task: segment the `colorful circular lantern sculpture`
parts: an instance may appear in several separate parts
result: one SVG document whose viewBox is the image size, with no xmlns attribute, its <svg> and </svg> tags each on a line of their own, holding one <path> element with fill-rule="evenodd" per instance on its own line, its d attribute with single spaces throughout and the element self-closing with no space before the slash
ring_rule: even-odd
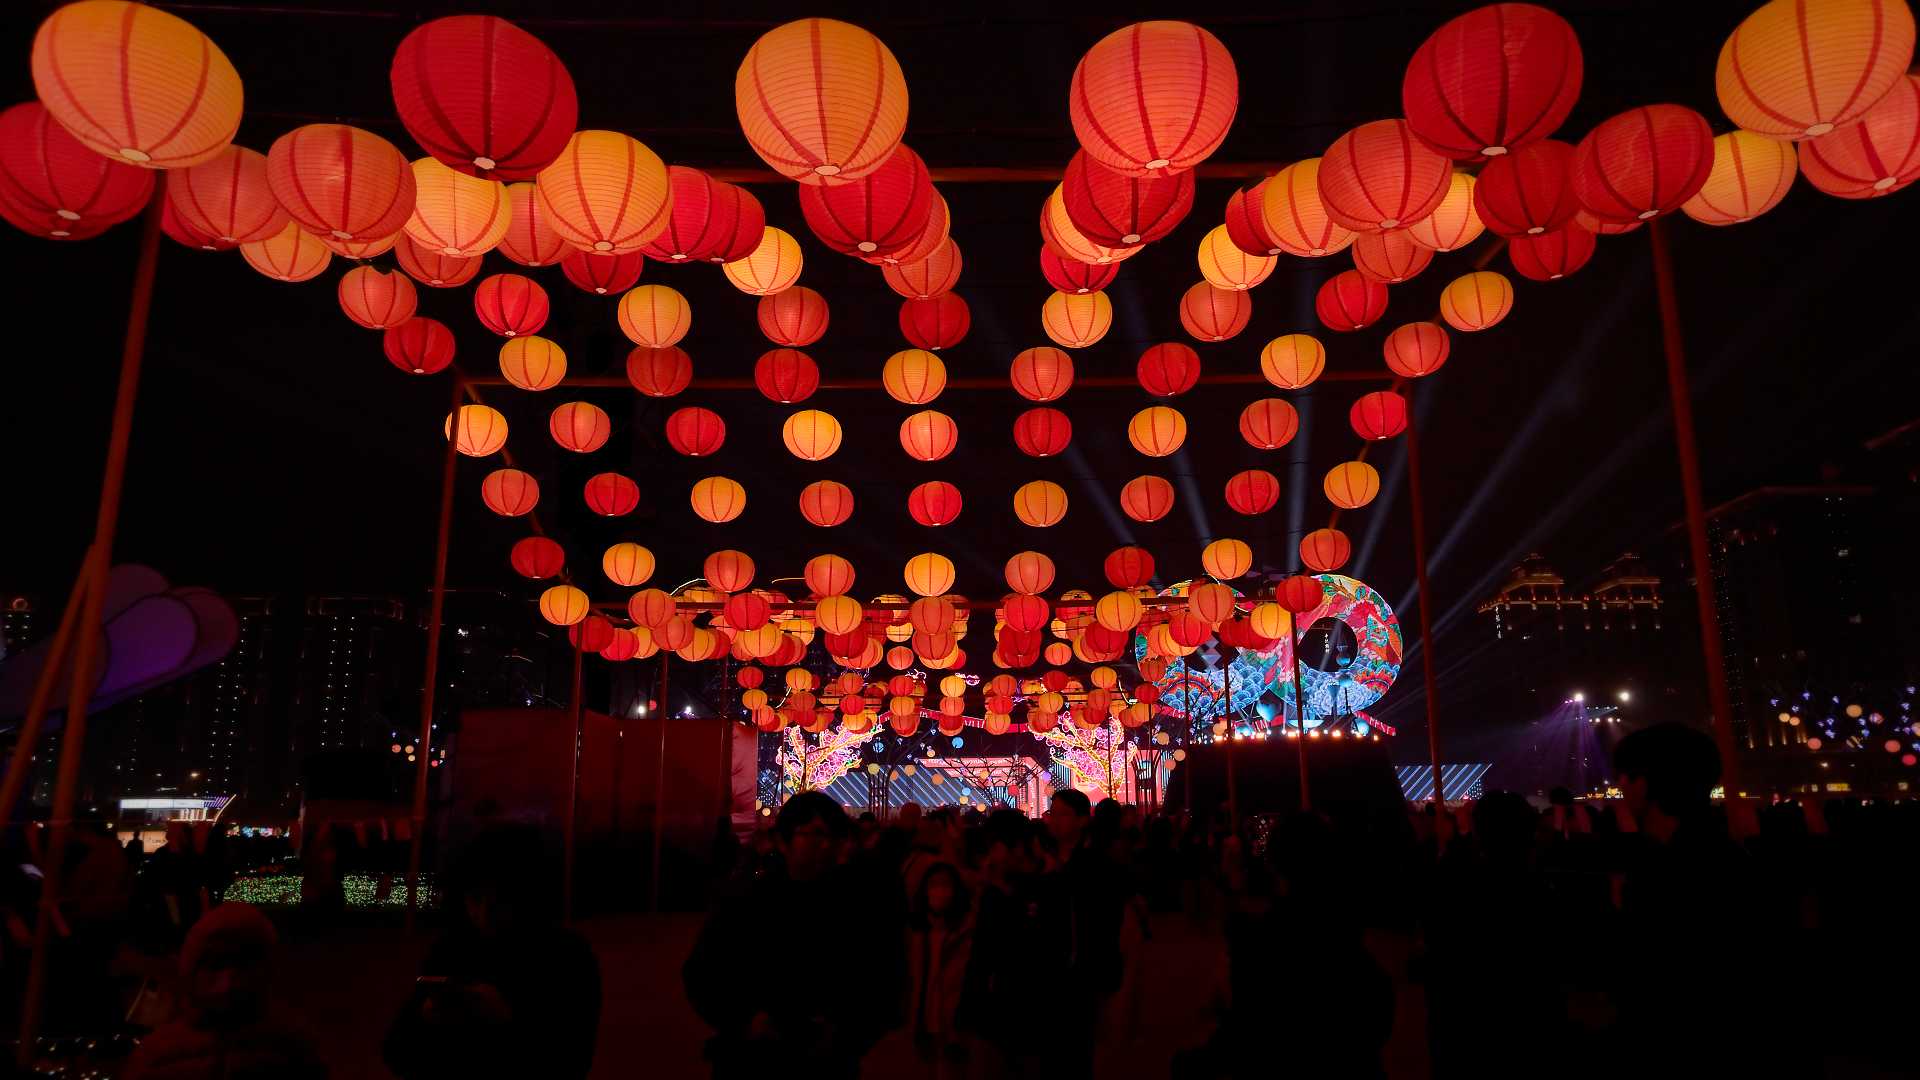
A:
<svg viewBox="0 0 1920 1080">
<path fill-rule="evenodd" d="M 908 115 L 908 93 L 901 67 L 883 42 L 863 28 L 835 20 L 812 18 L 787 23 L 765 33 L 751 46 L 736 75 L 735 104 L 742 131 L 753 150 L 772 168 L 791 179 L 814 185 L 859 178 L 883 166 L 901 139 Z"/>
<path fill-rule="evenodd" d="M 1857 120 L 1906 74 L 1914 52 L 1916 23 L 1904 0 L 1842 0 L 1813 4 L 1798 0 L 1770 0 L 1748 15 L 1727 39 L 1720 53 L 1715 74 L 1717 96 L 1723 112 L 1739 128 L 1768 137 L 1796 141 L 1824 136 Z"/>
<path fill-rule="evenodd" d="M 1073 73 L 1069 100 L 1071 121 L 1081 148 L 1098 162 L 1126 175 L 1166 175 L 1190 169 L 1211 154 L 1226 137 L 1238 104 L 1237 75 L 1231 54 L 1212 34 L 1193 24 L 1175 21 L 1150 21 L 1133 24 L 1107 35 L 1086 52 Z"/>
<path fill-rule="evenodd" d="M 671 187 L 666 166 L 654 152 L 638 141 L 618 132 L 590 129 L 573 132 L 557 158 L 536 173 L 536 189 L 555 229 L 577 249 L 605 254 L 638 252 L 664 230 L 670 210 Z"/>
<path fill-rule="evenodd" d="M 1454 160 L 1497 159 L 1553 133 L 1567 117 L 1578 98 L 1583 78 L 1583 55 L 1572 27 L 1559 15 L 1530 3 L 1497 3 L 1474 9 L 1445 23 L 1416 50 L 1403 80 L 1402 103 L 1409 128 L 1430 148 Z"/>
<path fill-rule="evenodd" d="M 1378 494 L 1380 485 L 1379 473 L 1372 466 L 1362 461 L 1348 461 L 1335 466 L 1326 475 L 1323 482 L 1323 490 L 1330 502 L 1343 509 L 1357 509 L 1370 503 Z"/>
</svg>

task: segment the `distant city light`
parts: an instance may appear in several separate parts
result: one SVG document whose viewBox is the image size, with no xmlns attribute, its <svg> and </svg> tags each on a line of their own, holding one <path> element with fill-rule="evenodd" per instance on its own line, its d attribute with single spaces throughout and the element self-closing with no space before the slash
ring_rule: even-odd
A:
<svg viewBox="0 0 1920 1080">
<path fill-rule="evenodd" d="M 1618 692 L 1618 696 L 1619 700 L 1624 703 L 1630 701 L 1631 697 L 1630 692 L 1624 689 Z"/>
<path fill-rule="evenodd" d="M 1577 704 L 1584 703 L 1584 694 L 1581 692 L 1575 692 L 1572 697 L 1572 701 Z"/>
</svg>

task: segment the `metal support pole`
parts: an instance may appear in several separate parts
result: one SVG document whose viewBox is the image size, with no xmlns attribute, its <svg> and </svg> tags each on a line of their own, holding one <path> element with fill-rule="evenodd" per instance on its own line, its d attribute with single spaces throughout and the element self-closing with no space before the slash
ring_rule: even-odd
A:
<svg viewBox="0 0 1920 1080">
<path fill-rule="evenodd" d="M 1689 384 L 1665 219 L 1650 221 L 1652 259 L 1661 319 L 1676 446 L 1682 481 L 1690 555 L 1693 566 L 1701 636 L 1712 715 L 1712 729 L 1722 760 L 1724 790 L 1731 797 L 1739 791 L 1740 768 L 1732 733 L 1732 718 L 1721 634 L 1717 614 Z"/>
<path fill-rule="evenodd" d="M 1408 490 L 1417 585 L 1419 592 L 1419 612 L 1429 749 L 1436 807 L 1444 802 L 1443 773 L 1438 734 L 1438 707 L 1433 638 L 1430 615 L 1433 599 L 1428 573 L 1421 462 L 1413 402 L 1413 388 L 1410 384 L 1405 391 L 1410 402 L 1407 410 L 1406 445 L 1409 483 Z"/>
<path fill-rule="evenodd" d="M 667 747 L 667 724 L 670 714 L 668 698 L 670 651 L 662 648 L 659 652 L 659 697 L 654 711 L 660 726 L 660 733 L 653 800 L 652 843 L 650 886 L 651 898 L 650 909 L 656 913 L 661 910 L 661 895 L 662 850 L 664 835 L 665 784 Z"/>
<path fill-rule="evenodd" d="M 411 814 L 411 832 L 406 880 L 407 906 L 405 929 L 410 936 L 414 931 L 418 902 L 417 892 L 429 800 L 429 784 L 445 586 L 457 457 L 457 436 L 449 435 L 443 457 L 441 496 L 437 528 L 432 590 L 430 598 L 419 735 L 419 748 Z M 457 416 L 464 397 L 464 383 L 455 375 L 450 415 Z"/>
<path fill-rule="evenodd" d="M 78 792 L 93 671 L 102 635 L 99 631 L 120 506 L 134 407 L 138 390 L 156 270 L 167 177 L 159 175 L 143 219 L 93 539 L 83 561 L 75 591 L 79 606 L 67 709 L 54 788 L 39 907 L 26 989 L 21 1011 L 16 1060 L 23 1067 L 29 1064 L 43 1004 L 50 950 L 64 883 L 64 853 Z"/>
<path fill-rule="evenodd" d="M 1290 614 L 1290 627 L 1289 634 L 1292 644 L 1292 675 L 1295 692 L 1296 714 L 1299 730 L 1297 742 L 1297 754 L 1300 778 L 1300 808 L 1302 812 L 1309 812 L 1311 808 L 1307 754 L 1308 729 L 1307 724 L 1307 703 L 1302 690 L 1299 653 L 1304 640 L 1304 633 L 1297 625 L 1297 614 Z"/>
</svg>

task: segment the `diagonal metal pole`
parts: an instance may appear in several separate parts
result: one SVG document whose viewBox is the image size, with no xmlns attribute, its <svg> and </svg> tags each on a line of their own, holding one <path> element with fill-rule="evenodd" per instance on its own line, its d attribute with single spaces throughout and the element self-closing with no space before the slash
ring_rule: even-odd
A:
<svg viewBox="0 0 1920 1080">
<path fill-rule="evenodd" d="M 1410 384 L 1406 390 L 1408 398 L 1406 437 L 1407 441 L 1408 489 L 1417 586 L 1419 591 L 1419 617 L 1429 748 L 1436 808 L 1444 802 L 1442 759 L 1439 746 L 1434 644 L 1430 616 L 1433 600 L 1428 572 L 1421 461 L 1415 418 L 1417 410 L 1413 405 L 1413 388 Z"/>
<path fill-rule="evenodd" d="M 441 492 L 428 623 L 419 733 L 419 749 L 411 815 L 411 834 L 406 878 L 407 906 L 405 929 L 410 936 L 414 931 L 418 900 L 417 895 L 429 801 L 429 776 L 431 760 L 447 564 L 457 458 L 458 437 L 450 432 L 443 458 Z M 465 394 L 465 382 L 456 374 L 450 415 L 457 419 Z"/>
</svg>

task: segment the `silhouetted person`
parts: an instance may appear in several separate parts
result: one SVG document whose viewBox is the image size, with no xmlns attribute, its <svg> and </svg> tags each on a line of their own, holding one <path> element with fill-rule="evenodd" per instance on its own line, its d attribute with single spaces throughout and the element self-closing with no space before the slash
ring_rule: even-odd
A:
<svg viewBox="0 0 1920 1080">
<path fill-rule="evenodd" d="M 909 1023 L 917 1056 L 936 1078 L 963 1076 L 971 1054 L 968 1039 L 957 1029 L 955 1019 L 966 985 L 975 927 L 972 899 L 958 869 L 951 864 L 941 863 L 930 866 L 922 876 L 909 907 L 906 955 L 907 962 Z"/>
<path fill-rule="evenodd" d="M 1054 846 L 1047 871 L 1036 884 L 1034 899 L 1052 960 L 1062 974 L 1053 984 L 1057 994 L 1059 1027 L 1046 1051 L 1049 1074 L 1061 1078 L 1092 1076 L 1097 1023 L 1107 999 L 1121 984 L 1120 932 L 1126 884 L 1101 845 L 1096 846 L 1090 802 L 1080 791 L 1068 789 L 1054 792 L 1044 821 Z M 1100 834 L 1103 841 L 1118 822 L 1110 817 L 1112 826 L 1103 823 Z"/>
<path fill-rule="evenodd" d="M 592 948 L 578 933 L 560 926 L 538 835 L 529 829 L 497 825 L 481 833 L 449 869 L 449 900 L 462 920 L 428 950 L 414 994 L 389 1031 L 382 1053 L 388 1066 L 404 1080 L 450 1080 L 484 1076 L 584 1078 L 593 1062 L 601 1003 L 601 976 Z"/>
<path fill-rule="evenodd" d="M 780 858 L 735 895 L 721 900 L 704 926 L 681 972 L 692 1009 L 716 1032 L 705 1048 L 716 1078 L 770 1076 L 853 1077 L 861 1059 L 894 1021 L 900 1002 L 903 922 L 899 879 L 890 872 L 874 873 L 875 859 L 843 863 L 851 829 L 843 809 L 823 792 L 805 792 L 788 799 L 776 818 L 775 835 Z M 766 975 L 768 920 L 854 917 L 863 918 L 863 932 L 877 944 L 862 970 L 863 988 L 858 995 Z"/>
<path fill-rule="evenodd" d="M 243 903 L 225 903 L 210 910 L 187 936 L 180 955 L 183 1014 L 145 1037 L 127 1063 L 124 1080 L 314 1080 L 328 1073 L 307 1039 L 270 1005 L 269 993 L 276 936 L 273 926 L 258 909 Z"/>
</svg>

